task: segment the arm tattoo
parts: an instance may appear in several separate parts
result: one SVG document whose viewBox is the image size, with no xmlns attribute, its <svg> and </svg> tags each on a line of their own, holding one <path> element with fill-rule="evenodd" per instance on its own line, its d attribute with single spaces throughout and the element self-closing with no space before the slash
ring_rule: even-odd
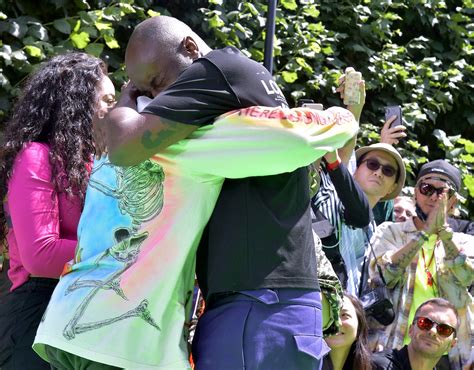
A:
<svg viewBox="0 0 474 370">
<path fill-rule="evenodd" d="M 175 125 L 168 123 L 168 128 L 159 131 L 155 134 L 155 138 L 153 138 L 153 134 L 150 130 L 146 130 L 143 135 L 141 141 L 142 145 L 147 149 L 155 149 L 164 143 L 165 143 L 176 133 L 177 129 Z"/>
<path fill-rule="evenodd" d="M 452 260 L 458 256 L 460 252 L 459 248 L 456 246 L 452 240 L 447 240 L 443 242 L 443 243 L 445 250 L 445 258 Z"/>
<path fill-rule="evenodd" d="M 396 261 L 393 261 L 393 255 L 392 258 L 392 263 L 398 265 L 398 267 L 403 269 L 407 267 L 410 263 L 414 257 L 419 251 L 422 245 L 423 244 L 420 244 L 418 240 L 412 240 L 401 249 L 406 249 L 403 251 L 399 250 L 400 254 L 396 252 Z"/>
</svg>

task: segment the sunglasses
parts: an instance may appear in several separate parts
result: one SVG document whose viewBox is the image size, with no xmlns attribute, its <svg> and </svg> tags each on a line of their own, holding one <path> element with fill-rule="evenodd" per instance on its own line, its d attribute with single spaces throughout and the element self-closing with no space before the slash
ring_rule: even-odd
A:
<svg viewBox="0 0 474 370">
<path fill-rule="evenodd" d="M 418 186 L 418 188 L 421 194 L 429 197 L 433 195 L 435 191 L 438 196 L 442 194 L 445 190 L 446 189 L 448 189 L 448 197 L 454 196 L 455 190 L 449 187 L 436 187 L 428 183 L 421 182 Z"/>
<path fill-rule="evenodd" d="M 439 323 L 430 319 L 426 317 L 416 317 L 415 319 L 417 326 L 420 330 L 429 331 L 435 325 L 436 325 L 436 329 L 438 334 L 443 337 L 448 337 L 452 335 L 456 330 L 454 328 L 449 325 L 441 323 Z"/>
<path fill-rule="evenodd" d="M 384 176 L 388 177 L 392 177 L 397 174 L 397 169 L 390 165 L 384 165 L 380 163 L 377 159 L 370 158 L 362 161 L 361 163 L 366 163 L 367 168 L 372 171 L 377 171 L 381 166 L 382 168 L 382 172 Z"/>
</svg>

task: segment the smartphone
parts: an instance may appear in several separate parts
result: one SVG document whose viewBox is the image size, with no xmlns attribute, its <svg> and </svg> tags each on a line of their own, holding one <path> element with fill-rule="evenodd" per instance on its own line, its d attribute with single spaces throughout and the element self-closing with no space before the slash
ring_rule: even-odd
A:
<svg viewBox="0 0 474 370">
<path fill-rule="evenodd" d="M 324 108 L 322 104 L 318 103 L 304 103 L 303 102 L 302 107 L 304 107 L 316 110 L 324 110 Z"/>
<path fill-rule="evenodd" d="M 395 127 L 403 124 L 402 121 L 402 113 L 401 108 L 398 104 L 397 106 L 389 106 L 385 107 L 385 120 L 394 115 L 396 115 L 396 119 L 391 123 L 390 127 Z"/>
<path fill-rule="evenodd" d="M 324 110 L 324 109 L 323 105 L 319 103 L 315 103 L 314 100 L 310 99 L 299 99 L 297 103 L 297 107 L 304 107 L 316 110 Z"/>
<path fill-rule="evenodd" d="M 345 78 L 344 87 L 344 103 L 346 106 L 351 105 L 356 105 L 360 104 L 360 91 L 359 84 L 362 78 L 362 73 L 353 71 L 347 74 Z"/>
</svg>

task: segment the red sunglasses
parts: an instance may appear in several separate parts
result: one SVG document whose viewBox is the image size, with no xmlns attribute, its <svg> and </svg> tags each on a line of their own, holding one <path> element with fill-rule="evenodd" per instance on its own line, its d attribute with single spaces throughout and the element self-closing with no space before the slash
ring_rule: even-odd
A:
<svg viewBox="0 0 474 370">
<path fill-rule="evenodd" d="M 452 335 L 456 330 L 452 327 L 449 325 L 443 323 L 439 323 L 429 318 L 420 316 L 415 318 L 414 323 L 415 321 L 417 326 L 420 330 L 429 331 L 435 325 L 436 325 L 436 329 L 438 334 L 443 337 L 448 337 Z"/>
</svg>

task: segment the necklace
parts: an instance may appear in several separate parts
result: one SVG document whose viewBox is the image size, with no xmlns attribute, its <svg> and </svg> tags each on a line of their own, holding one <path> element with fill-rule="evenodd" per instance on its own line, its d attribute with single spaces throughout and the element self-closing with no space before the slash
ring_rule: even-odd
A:
<svg viewBox="0 0 474 370">
<path fill-rule="evenodd" d="M 431 287 L 434 283 L 434 279 L 430 271 L 429 272 L 429 267 L 433 261 L 435 252 L 434 249 L 432 255 L 428 263 L 426 263 L 425 256 L 423 248 L 421 248 L 421 252 L 423 261 L 425 268 L 426 269 L 424 269 L 427 276 L 427 285 Z"/>
</svg>

